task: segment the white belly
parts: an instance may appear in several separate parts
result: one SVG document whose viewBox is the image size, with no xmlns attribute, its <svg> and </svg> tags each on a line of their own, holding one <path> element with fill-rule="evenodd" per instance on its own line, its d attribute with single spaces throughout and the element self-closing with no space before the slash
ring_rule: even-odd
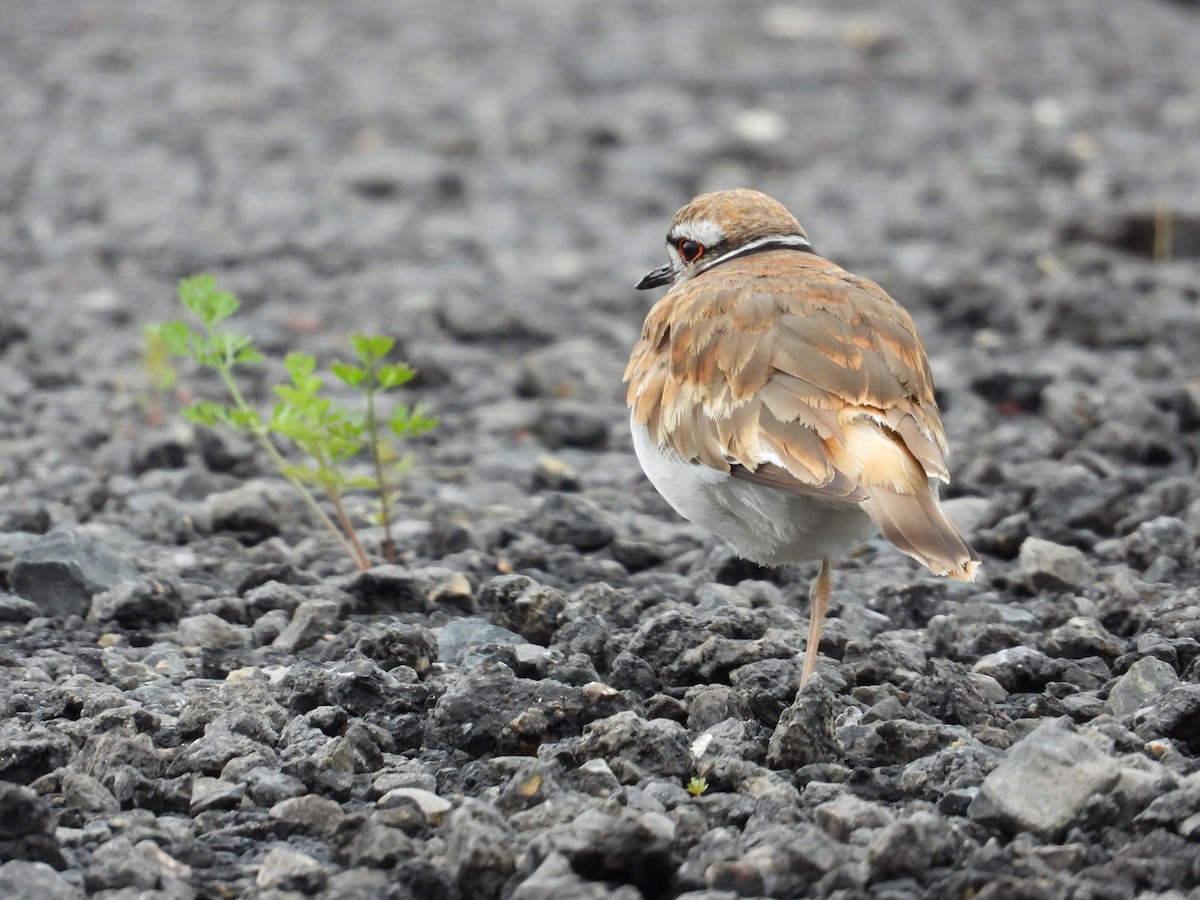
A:
<svg viewBox="0 0 1200 900">
<path fill-rule="evenodd" d="M 812 497 L 793 494 L 739 479 L 702 465 L 685 462 L 681 457 L 652 443 L 646 427 L 632 423 L 634 450 L 647 477 L 667 502 L 684 518 L 728 541 L 738 555 L 766 566 L 843 556 L 870 532 L 872 522 L 865 512 L 853 505 L 828 503 Z"/>
</svg>

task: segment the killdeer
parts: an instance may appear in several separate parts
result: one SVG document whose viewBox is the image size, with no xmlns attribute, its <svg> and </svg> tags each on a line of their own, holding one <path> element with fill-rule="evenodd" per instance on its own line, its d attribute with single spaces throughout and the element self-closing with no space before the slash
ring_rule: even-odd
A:
<svg viewBox="0 0 1200 900">
<path fill-rule="evenodd" d="M 677 212 L 667 236 L 668 263 L 641 278 L 637 289 L 673 286 L 650 310 L 625 372 L 635 452 L 649 480 L 679 515 L 727 540 L 739 556 L 769 566 L 820 559 L 820 570 L 810 590 L 810 617 L 801 685 L 812 675 L 831 590 L 831 560 L 847 553 L 876 526 L 897 548 L 941 576 L 972 581 L 980 560 L 944 513 L 938 501 L 937 481 L 947 481 L 946 446 L 926 354 L 910 315 L 876 283 L 855 276 L 815 254 L 804 230 L 782 204 L 755 190 L 728 190 L 700 195 Z"/>
</svg>

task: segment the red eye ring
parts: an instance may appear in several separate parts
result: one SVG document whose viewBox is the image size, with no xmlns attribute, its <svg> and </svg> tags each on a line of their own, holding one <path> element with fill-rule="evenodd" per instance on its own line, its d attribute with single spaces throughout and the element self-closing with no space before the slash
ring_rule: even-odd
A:
<svg viewBox="0 0 1200 900">
<path fill-rule="evenodd" d="M 686 238 L 680 238 L 675 246 L 684 263 L 692 263 L 701 257 L 705 251 L 705 247 L 697 242 Z"/>
</svg>

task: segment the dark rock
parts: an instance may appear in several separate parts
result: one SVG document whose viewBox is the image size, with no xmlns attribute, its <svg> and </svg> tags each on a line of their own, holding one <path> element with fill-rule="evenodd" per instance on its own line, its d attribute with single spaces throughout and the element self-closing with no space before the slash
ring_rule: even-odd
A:
<svg viewBox="0 0 1200 900">
<path fill-rule="evenodd" d="M 868 843 L 866 863 L 868 877 L 873 883 L 910 876 L 920 876 L 928 870 L 953 862 L 955 855 L 954 839 L 945 821 L 934 813 L 918 811 L 911 816 L 886 825 Z"/>
<path fill-rule="evenodd" d="M 607 445 L 612 422 L 611 416 L 607 412 L 588 403 L 570 399 L 558 399 L 544 402 L 532 426 L 533 433 L 547 449 L 556 450 L 566 446 L 587 449 L 602 449 Z"/>
<path fill-rule="evenodd" d="M 334 857 L 342 866 L 390 869 L 401 861 L 413 857 L 416 847 L 412 839 L 398 829 L 383 825 L 361 814 L 346 816 L 337 827 L 334 837 Z"/>
<path fill-rule="evenodd" d="M 1038 487 L 1030 503 L 1030 509 L 1034 520 L 1044 525 L 1088 529 L 1102 535 L 1114 534 L 1116 525 L 1128 508 L 1128 485 L 1119 478 L 1102 478 L 1082 466 L 1067 466 L 1055 471 L 1049 480 Z"/>
<path fill-rule="evenodd" d="M 519 575 L 505 575 L 492 578 L 480 588 L 477 603 L 479 609 L 488 613 L 491 621 L 500 626 L 515 631 L 531 642 L 545 645 L 550 643 L 559 626 L 559 618 L 567 604 L 567 598 L 559 591 L 539 584 L 531 578 Z"/>
<path fill-rule="evenodd" d="M 1197 540 L 1196 528 L 1178 518 L 1166 516 L 1161 516 L 1140 524 L 1134 532 L 1122 539 L 1121 544 L 1126 559 L 1131 565 L 1141 569 L 1147 569 L 1161 557 L 1180 563 L 1189 560 L 1195 551 Z"/>
<path fill-rule="evenodd" d="M 36 724 L 25 724 L 10 718 L 0 723 L 0 780 L 28 784 L 40 776 L 63 766 L 74 753 L 76 748 L 70 739 L 60 731 Z"/>
<path fill-rule="evenodd" d="M 1108 632 L 1100 623 L 1091 617 L 1076 616 L 1051 631 L 1046 637 L 1044 644 L 1045 651 L 1050 655 L 1070 659 L 1098 656 L 1110 661 L 1115 659 L 1125 651 L 1125 642 Z"/>
<path fill-rule="evenodd" d="M 356 645 L 357 649 L 384 669 L 389 670 L 402 666 L 410 667 L 419 677 L 429 672 L 431 662 L 439 657 L 438 640 L 430 630 L 422 626 L 391 623 L 386 626 L 381 633 L 369 635 L 360 639 Z"/>
<path fill-rule="evenodd" d="M 592 552 L 603 548 L 613 541 L 615 534 L 613 527 L 608 523 L 606 515 L 594 502 L 575 494 L 546 494 L 541 499 L 530 523 L 532 532 L 548 543 L 569 545 L 582 552 Z"/>
<path fill-rule="evenodd" d="M 437 700 L 428 726 L 427 739 L 477 755 L 490 752 L 531 753 L 543 743 L 578 733 L 585 723 L 603 718 L 628 705 L 628 701 L 612 689 L 602 685 L 575 687 L 551 680 L 534 681 L 516 678 L 507 667 L 494 662 L 474 667 Z"/>
<path fill-rule="evenodd" d="M 689 689 L 685 699 L 688 710 L 688 729 L 699 732 L 730 718 L 745 719 L 749 717 L 748 707 L 743 697 L 731 687 L 724 685 L 706 685 Z"/>
<path fill-rule="evenodd" d="M 483 900 L 499 897 L 501 890 L 516 868 L 516 842 L 513 830 L 494 809 L 476 800 L 469 800 L 451 813 L 446 824 L 446 855 L 451 872 L 464 897 L 477 897 Z"/>
<path fill-rule="evenodd" d="M 122 581 L 110 589 L 93 596 L 88 616 L 89 621 L 102 622 L 115 622 L 125 627 L 135 628 L 178 622 L 183 606 L 181 587 L 177 580 L 169 576 L 145 575 L 132 580 Z"/>
<path fill-rule="evenodd" d="M 0 842 L 8 842 L 31 835 L 52 836 L 57 823 L 55 814 L 49 803 L 40 797 L 30 788 L 7 782 L 0 782 Z"/>
<path fill-rule="evenodd" d="M 368 613 L 423 612 L 428 601 L 435 591 L 435 582 L 425 574 L 416 572 L 397 565 L 380 565 L 352 577 L 344 589 L 357 601 L 356 612 Z"/>
<path fill-rule="evenodd" d="M 670 886 L 670 875 L 676 864 L 671 851 L 675 835 L 674 823 L 662 813 L 625 811 L 612 815 L 596 810 L 588 810 L 560 828 L 554 829 L 532 843 L 530 850 L 536 862 L 557 853 L 565 857 L 574 871 L 588 880 L 634 885 L 644 897 L 660 894 Z"/>
<path fill-rule="evenodd" d="M 1160 695 L 1154 704 L 1145 706 L 1135 714 L 1133 727 L 1137 734 L 1147 740 L 1166 738 L 1180 742 L 1193 754 L 1200 752 L 1200 684 L 1182 684 Z"/>
<path fill-rule="evenodd" d="M 9 573 L 8 584 L 14 593 L 37 604 L 44 616 L 85 615 L 95 594 L 113 587 L 122 581 L 135 579 L 138 573 L 136 567 L 101 542 L 71 528 L 60 525 L 36 540 L 18 557 Z"/>
</svg>

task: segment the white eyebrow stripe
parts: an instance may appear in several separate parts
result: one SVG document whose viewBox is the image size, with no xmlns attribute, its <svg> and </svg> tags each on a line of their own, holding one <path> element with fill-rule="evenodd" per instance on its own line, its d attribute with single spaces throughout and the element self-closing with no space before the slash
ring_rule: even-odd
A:
<svg viewBox="0 0 1200 900">
<path fill-rule="evenodd" d="M 681 223 L 673 232 L 672 236 L 675 240 L 684 239 L 692 240 L 706 248 L 712 248 L 725 239 L 725 230 L 715 221 L 706 219 Z"/>
</svg>

